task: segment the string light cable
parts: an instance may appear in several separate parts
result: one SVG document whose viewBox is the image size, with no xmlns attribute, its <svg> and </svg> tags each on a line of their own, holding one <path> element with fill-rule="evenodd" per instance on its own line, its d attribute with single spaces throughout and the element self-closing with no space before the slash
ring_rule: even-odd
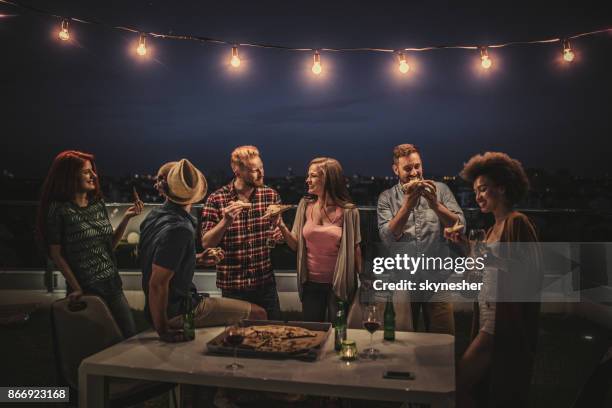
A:
<svg viewBox="0 0 612 408">
<path fill-rule="evenodd" d="M 62 40 L 69 38 L 68 27 L 69 22 L 103 26 L 109 29 L 133 33 L 139 36 L 139 45 L 136 52 L 142 56 L 146 54 L 145 37 L 157 39 L 191 41 L 232 47 L 232 51 L 230 63 L 233 67 L 237 67 L 241 64 L 238 54 L 238 47 L 247 47 L 311 53 L 315 50 L 312 71 L 316 74 L 321 73 L 321 52 L 362 52 L 385 53 L 396 55 L 399 62 L 399 68 L 402 73 L 408 72 L 410 68 L 405 59 L 406 53 L 453 49 L 472 50 L 480 53 L 483 68 L 487 69 L 492 65 L 487 50 L 518 46 L 536 45 L 541 44 L 562 43 L 563 59 L 567 62 L 573 61 L 575 56 L 575 50 L 570 47 L 570 40 L 598 35 L 606 33 L 612 34 L 612 27 L 574 34 L 569 36 L 543 39 L 516 41 L 484 45 L 440 45 L 420 47 L 412 47 L 399 49 L 363 47 L 335 48 L 301 48 L 269 43 L 253 42 L 238 43 L 231 41 L 209 37 L 190 34 L 167 34 L 156 32 L 146 32 L 133 27 L 112 25 L 101 21 L 72 17 L 61 16 L 40 8 L 24 4 L 14 0 L 0 0 L 0 4 L 4 4 L 42 15 L 55 18 L 61 21 L 59 36 Z"/>
</svg>

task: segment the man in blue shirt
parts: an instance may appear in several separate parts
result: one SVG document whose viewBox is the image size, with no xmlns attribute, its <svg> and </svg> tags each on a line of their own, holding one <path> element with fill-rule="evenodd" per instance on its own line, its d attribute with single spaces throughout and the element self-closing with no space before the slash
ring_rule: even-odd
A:
<svg viewBox="0 0 612 408">
<path fill-rule="evenodd" d="M 140 226 L 141 233 L 139 247 L 143 271 L 142 286 L 145 293 L 145 314 L 153 325 L 163 341 L 173 342 L 186 340 L 181 329 L 185 310 L 185 298 L 192 297 L 195 327 L 222 325 L 236 322 L 242 319 L 266 319 L 266 313 L 261 307 L 242 301 L 232 299 L 201 297 L 192 281 L 197 258 L 205 264 L 211 265 L 219 260 L 211 256 L 209 250 L 196 255 L 195 236 L 197 221 L 190 213 L 192 204 L 201 201 L 206 194 L 207 184 L 203 174 L 185 158 L 177 162 L 172 162 L 162 166 L 158 175 L 157 187 L 167 199 L 164 205 L 150 212 Z"/>
<path fill-rule="evenodd" d="M 393 171 L 400 181 L 397 185 L 381 193 L 378 200 L 377 213 L 379 234 L 383 243 L 389 247 L 412 256 L 439 256 L 444 257 L 449 255 L 448 246 L 442 234 L 443 228 L 451 226 L 458 222 L 465 225 L 465 218 L 451 191 L 443 182 L 426 181 L 428 188 L 408 188 L 405 194 L 402 187 L 412 181 L 423 180 L 423 166 L 419 150 L 411 144 L 400 144 L 393 149 Z M 454 320 L 452 304 L 448 302 L 446 295 L 420 292 L 411 292 L 412 302 L 411 302 L 413 325 L 416 331 L 420 310 L 422 310 L 427 331 L 454 334 Z M 439 281 L 447 279 L 448 275 L 441 271 L 423 272 L 418 278 Z"/>
</svg>

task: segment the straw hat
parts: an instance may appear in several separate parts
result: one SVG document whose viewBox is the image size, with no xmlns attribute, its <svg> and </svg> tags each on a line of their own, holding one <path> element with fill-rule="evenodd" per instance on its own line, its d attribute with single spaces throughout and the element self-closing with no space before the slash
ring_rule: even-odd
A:
<svg viewBox="0 0 612 408">
<path fill-rule="evenodd" d="M 207 191 L 207 182 L 203 174 L 187 159 L 181 159 L 180 161 L 172 163 L 172 167 L 169 170 L 166 179 L 167 188 L 166 189 L 166 195 L 169 200 L 178 204 L 185 205 L 199 202 L 203 199 Z"/>
</svg>

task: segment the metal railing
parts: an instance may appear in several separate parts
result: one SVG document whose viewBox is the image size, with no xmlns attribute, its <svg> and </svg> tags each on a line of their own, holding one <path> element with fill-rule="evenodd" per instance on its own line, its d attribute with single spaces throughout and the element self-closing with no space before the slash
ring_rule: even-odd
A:
<svg viewBox="0 0 612 408">
<path fill-rule="evenodd" d="M 35 216 L 38 203 L 29 201 L 0 201 L 0 271 L 38 271 L 45 270 L 45 286 L 50 289 L 57 285 L 52 274 L 53 266 L 45 258 L 37 247 L 34 235 Z M 612 212 L 608 211 L 565 209 L 518 209 L 533 219 L 538 229 L 540 240 L 547 242 L 608 242 L 612 236 Z M 131 220 L 125 235 L 116 252 L 119 270 L 140 270 L 140 265 L 137 249 L 139 226 L 145 215 Z M 376 214 L 376 208 L 372 206 L 359 206 L 361 217 L 361 234 L 364 245 L 379 242 Z M 285 245 L 277 245 L 272 252 L 272 260 L 275 270 L 295 271 L 295 254 Z M 477 208 L 464 208 L 468 227 L 484 228 L 492 223 L 491 216 L 481 214 Z M 126 203 L 106 203 L 107 209 L 111 223 L 115 226 L 120 222 L 124 211 L 132 204 Z M 289 211 L 285 216 L 286 223 L 291 226 L 296 211 Z M 145 206 L 145 214 L 160 204 L 148 202 Z M 191 211 L 198 218 L 202 205 L 195 205 Z"/>
</svg>

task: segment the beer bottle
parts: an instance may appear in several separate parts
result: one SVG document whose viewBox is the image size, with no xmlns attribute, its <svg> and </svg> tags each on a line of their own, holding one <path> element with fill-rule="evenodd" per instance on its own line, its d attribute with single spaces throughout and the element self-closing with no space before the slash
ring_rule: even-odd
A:
<svg viewBox="0 0 612 408">
<path fill-rule="evenodd" d="M 388 296 L 384 312 L 384 340 L 389 341 L 395 341 L 395 313 L 393 303 L 392 296 Z"/>
<path fill-rule="evenodd" d="M 195 340 L 195 333 L 194 312 L 192 302 L 192 294 L 189 292 L 184 301 L 184 305 L 183 326 L 184 337 L 188 340 Z"/>
<path fill-rule="evenodd" d="M 334 323 L 334 330 L 335 338 L 334 336 L 335 344 L 334 342 L 336 352 L 341 350 L 342 341 L 347 339 L 347 317 L 345 311 L 345 307 L 344 303 L 341 299 L 338 303 L 338 309 Z"/>
</svg>

